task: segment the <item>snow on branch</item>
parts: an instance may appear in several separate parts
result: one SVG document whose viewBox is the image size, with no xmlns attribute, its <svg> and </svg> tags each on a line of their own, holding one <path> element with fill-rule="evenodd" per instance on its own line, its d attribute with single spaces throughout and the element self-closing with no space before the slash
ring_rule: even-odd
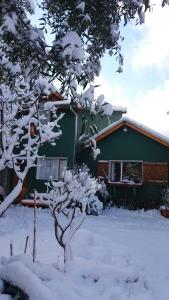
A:
<svg viewBox="0 0 169 300">
<path fill-rule="evenodd" d="M 16 79 L 14 88 L 4 84 L 0 85 L 1 94 L 0 95 L 0 117 L 1 121 L 0 130 L 0 171 L 1 171 L 8 167 L 13 170 L 18 179 L 18 182 L 15 188 L 11 192 L 0 206 L 0 217 L 8 207 L 16 198 L 19 194 L 22 188 L 23 182 L 28 172 L 31 168 L 36 166 L 36 163 L 40 146 L 45 143 L 54 141 L 59 138 L 62 132 L 58 124 L 59 121 L 63 115 L 62 114 L 58 116 L 55 114 L 52 121 L 45 124 L 40 117 L 39 109 L 41 94 L 48 93 L 50 92 L 51 88 L 47 81 L 41 77 L 40 77 L 35 80 L 33 87 L 32 87 L 22 79 Z"/>
<path fill-rule="evenodd" d="M 64 251 L 64 259 L 65 271 L 67 270 L 70 263 L 72 257 L 71 250 L 70 242 L 75 233 L 79 228 L 83 222 L 85 218 L 86 214 L 86 208 L 88 204 L 89 199 L 93 198 L 96 191 L 96 181 L 91 177 L 86 169 L 83 168 L 76 171 L 65 170 L 64 175 L 63 181 L 59 181 L 57 182 L 51 179 L 47 185 L 47 193 L 46 200 L 42 199 L 40 200 L 47 203 L 51 213 L 51 215 L 54 219 L 55 235 L 57 241 Z"/>
</svg>

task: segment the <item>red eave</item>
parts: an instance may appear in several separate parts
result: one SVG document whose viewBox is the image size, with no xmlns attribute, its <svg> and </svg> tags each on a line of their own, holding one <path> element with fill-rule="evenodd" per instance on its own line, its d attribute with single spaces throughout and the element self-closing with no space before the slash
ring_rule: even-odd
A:
<svg viewBox="0 0 169 300">
<path fill-rule="evenodd" d="M 52 93 L 49 95 L 44 95 L 46 94 L 42 95 L 41 94 L 40 101 L 44 102 L 51 101 L 62 101 L 64 99 L 62 95 L 56 91 L 57 92 Z"/>
<path fill-rule="evenodd" d="M 51 93 L 48 97 L 48 100 L 53 101 L 59 101 L 63 100 L 63 97 L 60 93 L 56 92 L 55 93 Z"/>
</svg>

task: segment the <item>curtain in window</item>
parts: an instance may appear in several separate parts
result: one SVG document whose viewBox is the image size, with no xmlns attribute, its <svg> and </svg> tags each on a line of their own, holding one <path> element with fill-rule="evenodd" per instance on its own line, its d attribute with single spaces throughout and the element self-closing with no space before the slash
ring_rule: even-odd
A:
<svg viewBox="0 0 169 300">
<path fill-rule="evenodd" d="M 50 112 L 49 110 L 45 110 L 44 107 L 44 102 L 40 102 L 39 105 L 39 118 L 41 122 L 43 125 L 48 124 L 49 121 L 50 123 Z"/>
<path fill-rule="evenodd" d="M 111 164 L 111 173 L 110 171 L 111 176 L 110 180 L 114 182 L 115 180 L 115 164 L 113 161 Z"/>
<path fill-rule="evenodd" d="M 58 178 L 63 178 L 64 172 L 66 170 L 67 166 L 67 159 L 60 159 L 59 171 Z"/>
<path fill-rule="evenodd" d="M 111 181 L 118 182 L 122 181 L 121 180 L 122 174 L 122 167 L 121 162 L 112 162 L 111 165 Z"/>
<path fill-rule="evenodd" d="M 37 174 L 36 178 L 40 180 L 48 180 L 51 175 L 53 179 L 57 179 L 58 177 L 58 165 L 59 161 L 57 159 L 45 158 L 44 159 L 40 158 L 38 160 L 38 165 L 41 165 L 37 167 Z"/>
<path fill-rule="evenodd" d="M 121 161 L 117 161 L 113 162 L 110 162 L 109 166 L 110 170 L 110 181 L 115 182 L 124 182 L 141 183 L 142 179 L 142 164 L 141 162 Z"/>
</svg>

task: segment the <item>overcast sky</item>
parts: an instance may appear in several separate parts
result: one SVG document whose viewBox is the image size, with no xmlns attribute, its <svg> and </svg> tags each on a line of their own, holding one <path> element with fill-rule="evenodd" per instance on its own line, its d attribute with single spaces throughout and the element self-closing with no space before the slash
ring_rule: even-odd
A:
<svg viewBox="0 0 169 300">
<path fill-rule="evenodd" d="M 158 0 L 154 0 L 155 5 L 152 13 L 147 13 L 145 24 L 138 26 L 129 25 L 124 28 L 122 33 L 125 39 L 122 45 L 122 50 L 124 57 L 124 68 L 123 73 L 119 74 L 115 72 L 117 67 L 114 61 L 107 56 L 103 59 L 101 76 L 95 81 L 103 86 L 97 89 L 97 94 L 104 93 L 105 95 L 105 99 L 116 105 L 126 106 L 128 111 L 127 116 L 132 118 L 152 128 L 169 136 L 169 115 L 167 115 L 167 111 L 169 111 L 169 36 L 168 32 L 169 28 L 169 6 L 162 8 L 158 4 Z"/>
</svg>

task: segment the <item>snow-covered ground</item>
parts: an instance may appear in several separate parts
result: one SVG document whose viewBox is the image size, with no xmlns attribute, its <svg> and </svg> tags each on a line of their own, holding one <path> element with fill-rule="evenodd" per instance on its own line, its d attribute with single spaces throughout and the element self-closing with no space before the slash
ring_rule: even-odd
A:
<svg viewBox="0 0 169 300">
<path fill-rule="evenodd" d="M 159 212 L 155 211 L 143 212 L 136 212 L 120 209 L 113 208 L 105 211 L 103 215 L 97 217 L 91 216 L 87 216 L 85 221 L 72 240 L 72 250 L 74 261 L 72 268 L 66 275 L 63 271 L 63 255 L 62 250 L 57 244 L 54 235 L 52 220 L 47 209 L 39 212 L 37 231 L 37 254 L 38 260 L 41 264 L 34 265 L 26 257 L 21 267 L 17 261 L 12 264 L 8 264 L 8 277 L 13 275 L 15 269 L 24 268 L 30 271 L 24 274 L 27 276 L 27 289 L 31 289 L 31 300 L 42 300 L 42 295 L 38 294 L 38 287 L 44 286 L 43 296 L 44 295 L 50 295 L 43 299 L 76 300 L 127 300 L 169 300 L 169 220 L 160 216 Z M 23 254 L 26 236 L 32 234 L 33 228 L 33 210 L 22 207 L 12 207 L 6 213 L 5 217 L 0 219 L 0 257 L 9 255 L 9 244 L 13 240 L 14 255 Z M 30 280 L 34 279 L 30 275 L 31 272 L 38 276 L 36 284 L 32 284 Z M 29 242 L 28 254 L 31 254 L 31 245 Z M 1 266 L 0 272 L 5 267 Z M 5 259 L 1 258 L 3 264 Z M 14 278 L 18 279 L 16 273 Z"/>
</svg>

